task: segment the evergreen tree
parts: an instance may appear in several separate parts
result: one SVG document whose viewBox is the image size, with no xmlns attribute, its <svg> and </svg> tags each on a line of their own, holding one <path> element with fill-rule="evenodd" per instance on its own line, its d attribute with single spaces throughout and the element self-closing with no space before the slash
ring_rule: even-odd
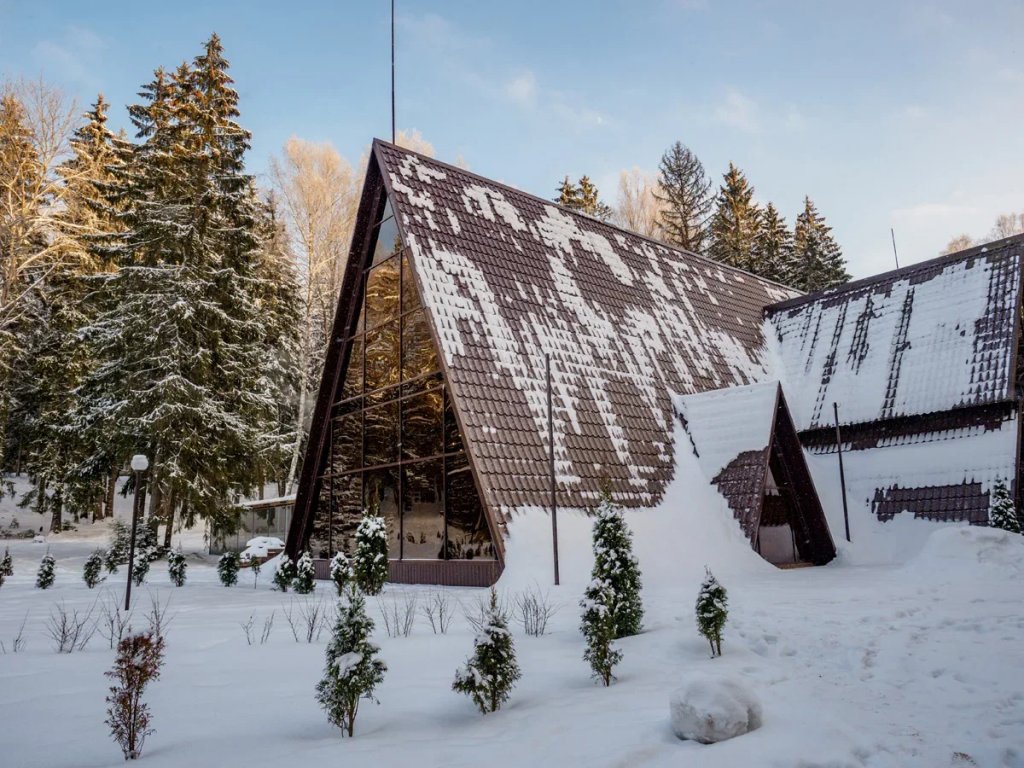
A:
<svg viewBox="0 0 1024 768">
<path fill-rule="evenodd" d="M 132 581 L 137 586 L 141 586 L 147 577 L 151 566 L 147 551 L 143 550 L 138 550 L 132 568 Z"/>
<path fill-rule="evenodd" d="M 726 590 L 716 579 L 707 567 L 706 575 L 702 583 L 696 604 L 696 616 L 699 633 L 708 640 L 711 647 L 712 657 L 721 656 L 721 649 L 722 631 L 725 625 L 728 615 Z"/>
<path fill-rule="evenodd" d="M 183 552 L 179 551 L 173 551 L 168 554 L 168 571 L 171 583 L 176 587 L 180 587 L 184 586 L 186 579 L 187 562 Z"/>
<path fill-rule="evenodd" d="M 233 552 L 225 552 L 219 559 L 217 569 L 219 578 L 223 586 L 228 587 L 234 586 L 237 582 L 239 569 L 239 557 L 237 553 Z"/>
<path fill-rule="evenodd" d="M 580 191 L 576 184 L 572 183 L 567 175 L 557 189 L 558 194 L 554 201 L 563 206 L 576 210 L 580 209 L 581 201 Z"/>
<path fill-rule="evenodd" d="M 55 580 L 55 559 L 48 551 L 43 558 L 37 573 L 36 587 L 42 589 L 47 589 L 52 586 Z"/>
<path fill-rule="evenodd" d="M 693 152 L 678 141 L 663 154 L 659 167 L 660 173 L 656 197 L 663 207 L 660 214 L 661 225 L 667 242 L 694 253 L 702 253 L 705 247 L 707 235 L 707 226 L 713 202 L 711 195 L 711 180 L 706 177 L 704 167 Z"/>
<path fill-rule="evenodd" d="M 768 203 L 761 218 L 761 223 L 755 243 L 755 262 L 758 266 L 758 274 L 769 279 L 785 283 L 787 276 L 786 271 L 793 259 L 793 239 L 784 219 L 772 203 Z"/>
<path fill-rule="evenodd" d="M 995 485 L 992 496 L 992 503 L 989 514 L 989 526 L 1014 533 L 1022 533 L 1021 522 L 1013 501 L 1004 483 L 1000 481 Z"/>
<path fill-rule="evenodd" d="M 707 256 L 717 261 L 758 274 L 764 274 L 758 259 L 757 240 L 761 223 L 761 212 L 753 201 L 754 189 L 740 170 L 730 163 L 715 201 L 715 208 L 709 227 L 710 243 Z"/>
<path fill-rule="evenodd" d="M 330 563 L 330 578 L 336 587 L 339 597 L 343 595 L 346 588 L 353 577 L 351 564 L 344 552 L 338 551 Z"/>
<path fill-rule="evenodd" d="M 567 175 L 559 188 L 555 201 L 563 206 L 606 222 L 611 220 L 614 214 L 613 209 L 600 199 L 599 191 L 587 175 L 583 175 L 576 184 L 572 183 Z"/>
<path fill-rule="evenodd" d="M 106 552 L 104 561 L 106 569 L 110 574 L 116 573 L 119 565 L 127 561 L 131 535 L 130 528 L 123 522 L 115 519 L 111 531 L 111 542 Z"/>
<path fill-rule="evenodd" d="M 374 689 L 382 683 L 387 666 L 378 656 L 379 648 L 370 640 L 375 625 L 366 613 L 364 596 L 353 590 L 346 602 L 339 606 L 336 623 L 326 651 L 326 667 L 323 679 L 317 684 L 317 699 L 331 722 L 352 738 L 360 699 L 372 698 Z"/>
<path fill-rule="evenodd" d="M 353 559 L 353 574 L 356 585 L 364 594 L 371 595 L 379 594 L 387 580 L 388 572 L 388 543 L 386 522 L 384 518 L 373 514 L 367 514 L 359 524 L 355 537 L 355 551 Z"/>
<path fill-rule="evenodd" d="M 593 540 L 594 562 L 592 573 L 592 582 L 604 585 L 611 591 L 608 607 L 612 615 L 615 639 L 637 634 L 641 630 L 644 611 L 641 596 L 641 578 L 638 562 L 632 551 L 632 536 L 621 513 L 613 502 L 608 489 L 603 489 L 601 500 L 593 528 Z"/>
<path fill-rule="evenodd" d="M 313 560 L 311 553 L 307 550 L 302 553 L 296 565 L 296 571 L 293 583 L 295 592 L 299 594 L 309 594 L 313 592 L 315 588 L 315 570 Z"/>
<path fill-rule="evenodd" d="M 785 283 L 805 292 L 815 292 L 836 286 L 850 279 L 841 251 L 831 234 L 831 230 L 808 196 L 803 211 L 797 218 L 794 231 L 792 258 L 786 270 Z"/>
<path fill-rule="evenodd" d="M 278 564 L 273 579 L 275 588 L 282 592 L 287 592 L 295 580 L 297 575 L 297 568 L 295 562 L 291 560 L 287 553 L 282 552 L 278 559 Z"/>
<path fill-rule="evenodd" d="M 5 552 L 3 557 L 0 561 L 0 576 L 7 577 L 13 576 L 14 571 L 12 558 L 7 547 L 5 547 Z"/>
<path fill-rule="evenodd" d="M 507 626 L 506 618 L 499 608 L 496 591 L 491 587 L 490 602 L 481 627 L 474 641 L 474 653 L 462 668 L 457 670 L 452 690 L 469 695 L 483 714 L 497 711 L 508 698 L 514 685 L 521 675 L 516 659 L 512 635 Z"/>
<path fill-rule="evenodd" d="M 83 580 L 89 589 L 94 588 L 101 580 L 101 574 L 103 566 L 103 553 L 100 549 L 90 555 L 85 562 L 83 570 Z"/>
<path fill-rule="evenodd" d="M 588 586 L 580 603 L 582 610 L 581 629 L 587 645 L 583 659 L 590 664 L 593 675 L 607 687 L 614 678 L 612 670 L 621 661 L 622 653 L 614 644 L 616 633 L 615 618 L 611 607 L 615 604 L 615 592 L 609 583 L 599 580 L 594 580 Z"/>
</svg>

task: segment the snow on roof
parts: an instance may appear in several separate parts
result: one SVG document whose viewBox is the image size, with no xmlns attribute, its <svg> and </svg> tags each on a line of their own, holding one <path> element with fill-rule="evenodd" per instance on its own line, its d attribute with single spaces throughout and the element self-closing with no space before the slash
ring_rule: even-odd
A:
<svg viewBox="0 0 1024 768">
<path fill-rule="evenodd" d="M 1016 237 L 856 282 L 823 293 L 794 299 L 768 308 L 769 342 L 779 362 L 779 372 L 799 430 L 826 427 L 833 423 L 832 404 L 837 403 L 842 424 L 860 423 L 1006 401 L 1012 397 L 1016 310 L 1020 301 L 1020 279 L 1024 237 Z"/>
<path fill-rule="evenodd" d="M 763 306 L 795 295 L 793 291 L 746 273 L 658 243 L 462 170 L 378 141 L 373 146 L 438 339 L 444 366 L 487 504 L 496 510 L 548 503 L 546 354 L 550 355 L 555 418 L 555 453 L 561 505 L 586 506 L 598 493 L 602 477 L 609 478 L 617 498 L 630 506 L 656 503 L 672 473 L 671 445 L 673 431 L 670 392 L 690 393 L 762 381 L 770 375 L 762 327 Z"/>
</svg>

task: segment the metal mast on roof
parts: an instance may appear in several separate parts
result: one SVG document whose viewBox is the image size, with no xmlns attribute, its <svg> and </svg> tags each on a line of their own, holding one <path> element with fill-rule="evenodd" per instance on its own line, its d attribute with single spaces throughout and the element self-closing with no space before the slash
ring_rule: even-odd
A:
<svg viewBox="0 0 1024 768">
<path fill-rule="evenodd" d="M 396 138 L 395 121 L 395 1 L 391 0 L 391 133 L 392 143 L 395 143 Z"/>
<path fill-rule="evenodd" d="M 893 247 L 895 261 L 897 270 L 899 268 L 898 255 L 896 245 L 894 231 L 891 227 L 891 235 Z"/>
</svg>

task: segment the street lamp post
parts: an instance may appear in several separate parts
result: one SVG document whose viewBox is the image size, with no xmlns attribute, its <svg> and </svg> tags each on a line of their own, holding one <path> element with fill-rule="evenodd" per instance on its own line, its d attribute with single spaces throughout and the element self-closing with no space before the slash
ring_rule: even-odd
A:
<svg viewBox="0 0 1024 768">
<path fill-rule="evenodd" d="M 138 521 L 140 514 L 143 496 L 140 492 L 142 475 L 148 468 L 149 464 L 148 459 L 145 455 L 138 454 L 132 457 L 130 464 L 135 476 L 131 531 L 127 576 L 127 581 L 125 601 L 125 611 L 130 610 L 130 602 L 134 563 L 135 549 Z"/>
</svg>

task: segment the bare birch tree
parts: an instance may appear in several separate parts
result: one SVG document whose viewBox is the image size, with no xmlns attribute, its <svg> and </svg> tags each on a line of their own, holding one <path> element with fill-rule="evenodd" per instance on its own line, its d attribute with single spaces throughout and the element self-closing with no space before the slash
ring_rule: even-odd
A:
<svg viewBox="0 0 1024 768">
<path fill-rule="evenodd" d="M 615 220 L 623 227 L 644 236 L 660 239 L 661 232 L 660 215 L 663 205 L 655 195 L 658 185 L 656 177 L 652 174 L 645 172 L 637 167 L 620 171 Z"/>
</svg>

